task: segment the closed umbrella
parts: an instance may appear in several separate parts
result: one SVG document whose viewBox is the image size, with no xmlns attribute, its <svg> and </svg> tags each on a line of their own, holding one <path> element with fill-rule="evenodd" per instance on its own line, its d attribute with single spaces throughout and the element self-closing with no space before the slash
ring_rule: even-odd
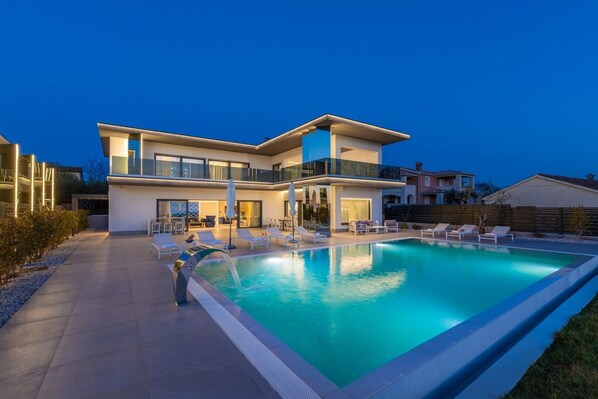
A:
<svg viewBox="0 0 598 399">
<path fill-rule="evenodd" d="M 237 247 L 232 244 L 232 222 L 235 215 L 235 188 L 234 183 L 232 178 L 230 178 L 228 184 L 226 191 L 226 210 L 225 215 L 229 222 L 229 240 L 228 249 L 233 249 Z"/>
<path fill-rule="evenodd" d="M 296 213 L 295 207 L 296 201 L 295 187 L 292 181 L 289 187 L 289 203 L 291 219 L 292 229 L 292 238 L 289 242 L 295 243 L 298 241 L 295 239 L 294 232 L 294 217 Z"/>
</svg>

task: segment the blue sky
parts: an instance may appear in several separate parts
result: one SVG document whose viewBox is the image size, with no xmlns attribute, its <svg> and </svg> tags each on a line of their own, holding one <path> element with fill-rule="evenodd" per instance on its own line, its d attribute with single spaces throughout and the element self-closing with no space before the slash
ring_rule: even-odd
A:
<svg viewBox="0 0 598 399">
<path fill-rule="evenodd" d="M 0 2 L 0 132 L 44 160 L 79 166 L 89 158 L 102 156 L 96 125 L 98 121 L 254 143 L 278 134 L 327 112 L 409 133 L 412 140 L 385 148 L 384 163 L 411 167 L 419 159 L 426 169 L 457 169 L 473 172 L 482 181 L 504 186 L 538 172 L 582 177 L 589 172 L 598 173 L 598 1 L 481 2 L 477 1 L 316 2 L 76 1 Z"/>
</svg>

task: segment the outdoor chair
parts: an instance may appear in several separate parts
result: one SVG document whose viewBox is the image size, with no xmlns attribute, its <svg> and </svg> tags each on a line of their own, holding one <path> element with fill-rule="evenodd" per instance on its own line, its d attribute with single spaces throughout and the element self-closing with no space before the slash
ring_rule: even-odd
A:
<svg viewBox="0 0 598 399">
<path fill-rule="evenodd" d="M 368 230 L 368 226 L 367 222 L 363 221 L 351 221 L 349 226 L 349 230 L 350 234 L 351 232 L 355 234 L 355 235 L 362 234 L 367 234 Z"/>
<path fill-rule="evenodd" d="M 208 215 L 202 220 L 204 224 L 204 227 L 215 227 L 215 222 L 216 216 L 214 215 Z"/>
<path fill-rule="evenodd" d="M 243 229 L 237 229 L 238 240 L 247 241 L 253 251 L 255 246 L 264 246 L 268 249 L 270 242 L 270 236 L 254 236 L 249 230 Z"/>
<path fill-rule="evenodd" d="M 199 231 L 197 232 L 199 239 L 200 243 L 205 245 L 214 247 L 222 245 L 223 247 L 224 243 L 220 240 L 216 239 L 212 232 L 213 231 Z"/>
<path fill-rule="evenodd" d="M 276 240 L 281 241 L 285 244 L 283 245 L 288 245 L 289 241 L 292 239 L 292 235 L 286 235 L 281 232 L 277 227 L 267 227 L 266 230 L 271 240 Z"/>
<path fill-rule="evenodd" d="M 159 222 L 151 222 L 151 233 L 152 235 L 161 233 L 161 223 Z"/>
<path fill-rule="evenodd" d="M 427 234 L 432 235 L 434 238 L 437 232 L 440 236 L 440 234 L 447 231 L 449 226 L 449 223 L 438 223 L 434 228 L 430 228 L 422 230 L 421 231 L 421 237 L 422 237 Z"/>
<path fill-rule="evenodd" d="M 158 233 L 153 235 L 153 240 L 150 244 L 150 252 L 155 248 L 158 254 L 158 259 L 160 259 L 162 254 L 182 254 L 182 248 L 173 241 L 172 237 L 172 233 Z"/>
<path fill-rule="evenodd" d="M 395 220 L 385 220 L 384 225 L 386 226 L 387 230 L 387 232 L 399 232 L 399 225 L 397 221 Z"/>
<path fill-rule="evenodd" d="M 172 233 L 172 223 L 170 222 L 165 222 L 164 225 L 164 233 Z"/>
<path fill-rule="evenodd" d="M 493 241 L 497 244 L 498 238 L 509 237 L 510 237 L 512 241 L 514 239 L 514 235 L 510 232 L 510 227 L 506 226 L 495 226 L 491 232 L 490 233 L 480 234 L 478 237 L 478 241 L 481 241 L 483 239 L 495 240 Z"/>
<path fill-rule="evenodd" d="M 184 224 L 182 221 L 178 221 L 174 223 L 174 227 L 173 234 L 184 234 Z"/>
<path fill-rule="evenodd" d="M 317 233 L 312 233 L 307 230 L 302 226 L 295 226 L 295 233 L 300 236 L 304 241 L 308 240 L 309 241 L 313 241 L 314 244 L 320 241 L 323 241 L 328 239 L 329 237 L 326 236 L 316 232 Z"/>
<path fill-rule="evenodd" d="M 476 230 L 478 226 L 471 224 L 465 224 L 460 228 L 456 230 L 447 231 L 445 234 L 445 238 L 452 237 L 458 237 L 459 240 L 462 240 L 463 237 L 467 235 L 474 235 L 479 236 L 479 232 Z"/>
</svg>

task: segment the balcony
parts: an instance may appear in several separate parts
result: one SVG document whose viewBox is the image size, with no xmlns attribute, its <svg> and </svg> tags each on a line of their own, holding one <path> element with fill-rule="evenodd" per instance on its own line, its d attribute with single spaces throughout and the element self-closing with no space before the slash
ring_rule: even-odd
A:
<svg viewBox="0 0 598 399">
<path fill-rule="evenodd" d="M 293 181 L 306 178 L 321 176 L 351 177 L 361 179 L 378 179 L 398 181 L 402 181 L 400 167 L 375 164 L 331 158 L 326 158 L 289 167 L 278 170 L 273 170 L 250 168 L 240 168 L 202 164 L 188 164 L 176 162 L 168 162 L 149 159 L 136 159 L 125 157 L 112 156 L 111 176 L 136 176 L 159 177 L 171 179 L 227 181 L 231 176 L 235 181 L 244 182 L 276 183 Z"/>
</svg>

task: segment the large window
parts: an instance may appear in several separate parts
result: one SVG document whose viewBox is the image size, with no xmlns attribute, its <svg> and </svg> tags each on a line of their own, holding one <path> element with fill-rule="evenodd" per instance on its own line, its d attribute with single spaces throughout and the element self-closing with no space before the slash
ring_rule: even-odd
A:
<svg viewBox="0 0 598 399">
<path fill-rule="evenodd" d="M 205 160 L 200 158 L 195 158 L 167 155 L 155 154 L 155 174 L 159 176 L 193 178 L 205 178 Z"/>
<path fill-rule="evenodd" d="M 180 157 L 171 156 L 165 155 L 155 155 L 155 174 L 158 176 L 176 177 L 180 177 L 180 173 L 181 167 L 180 165 L 181 161 Z"/>
<path fill-rule="evenodd" d="M 356 220 L 371 220 L 371 199 L 341 199 L 341 224 L 347 224 L 351 221 Z"/>
<path fill-rule="evenodd" d="M 192 158 L 182 157 L 182 172 L 181 177 L 192 178 L 205 178 L 205 159 Z"/>
<path fill-rule="evenodd" d="M 234 181 L 235 180 L 244 180 L 248 176 L 249 168 L 249 163 L 243 163 L 227 161 L 212 160 L 208 160 L 208 164 L 210 176 L 211 179 L 222 180 L 227 180 L 232 177 Z"/>
</svg>

